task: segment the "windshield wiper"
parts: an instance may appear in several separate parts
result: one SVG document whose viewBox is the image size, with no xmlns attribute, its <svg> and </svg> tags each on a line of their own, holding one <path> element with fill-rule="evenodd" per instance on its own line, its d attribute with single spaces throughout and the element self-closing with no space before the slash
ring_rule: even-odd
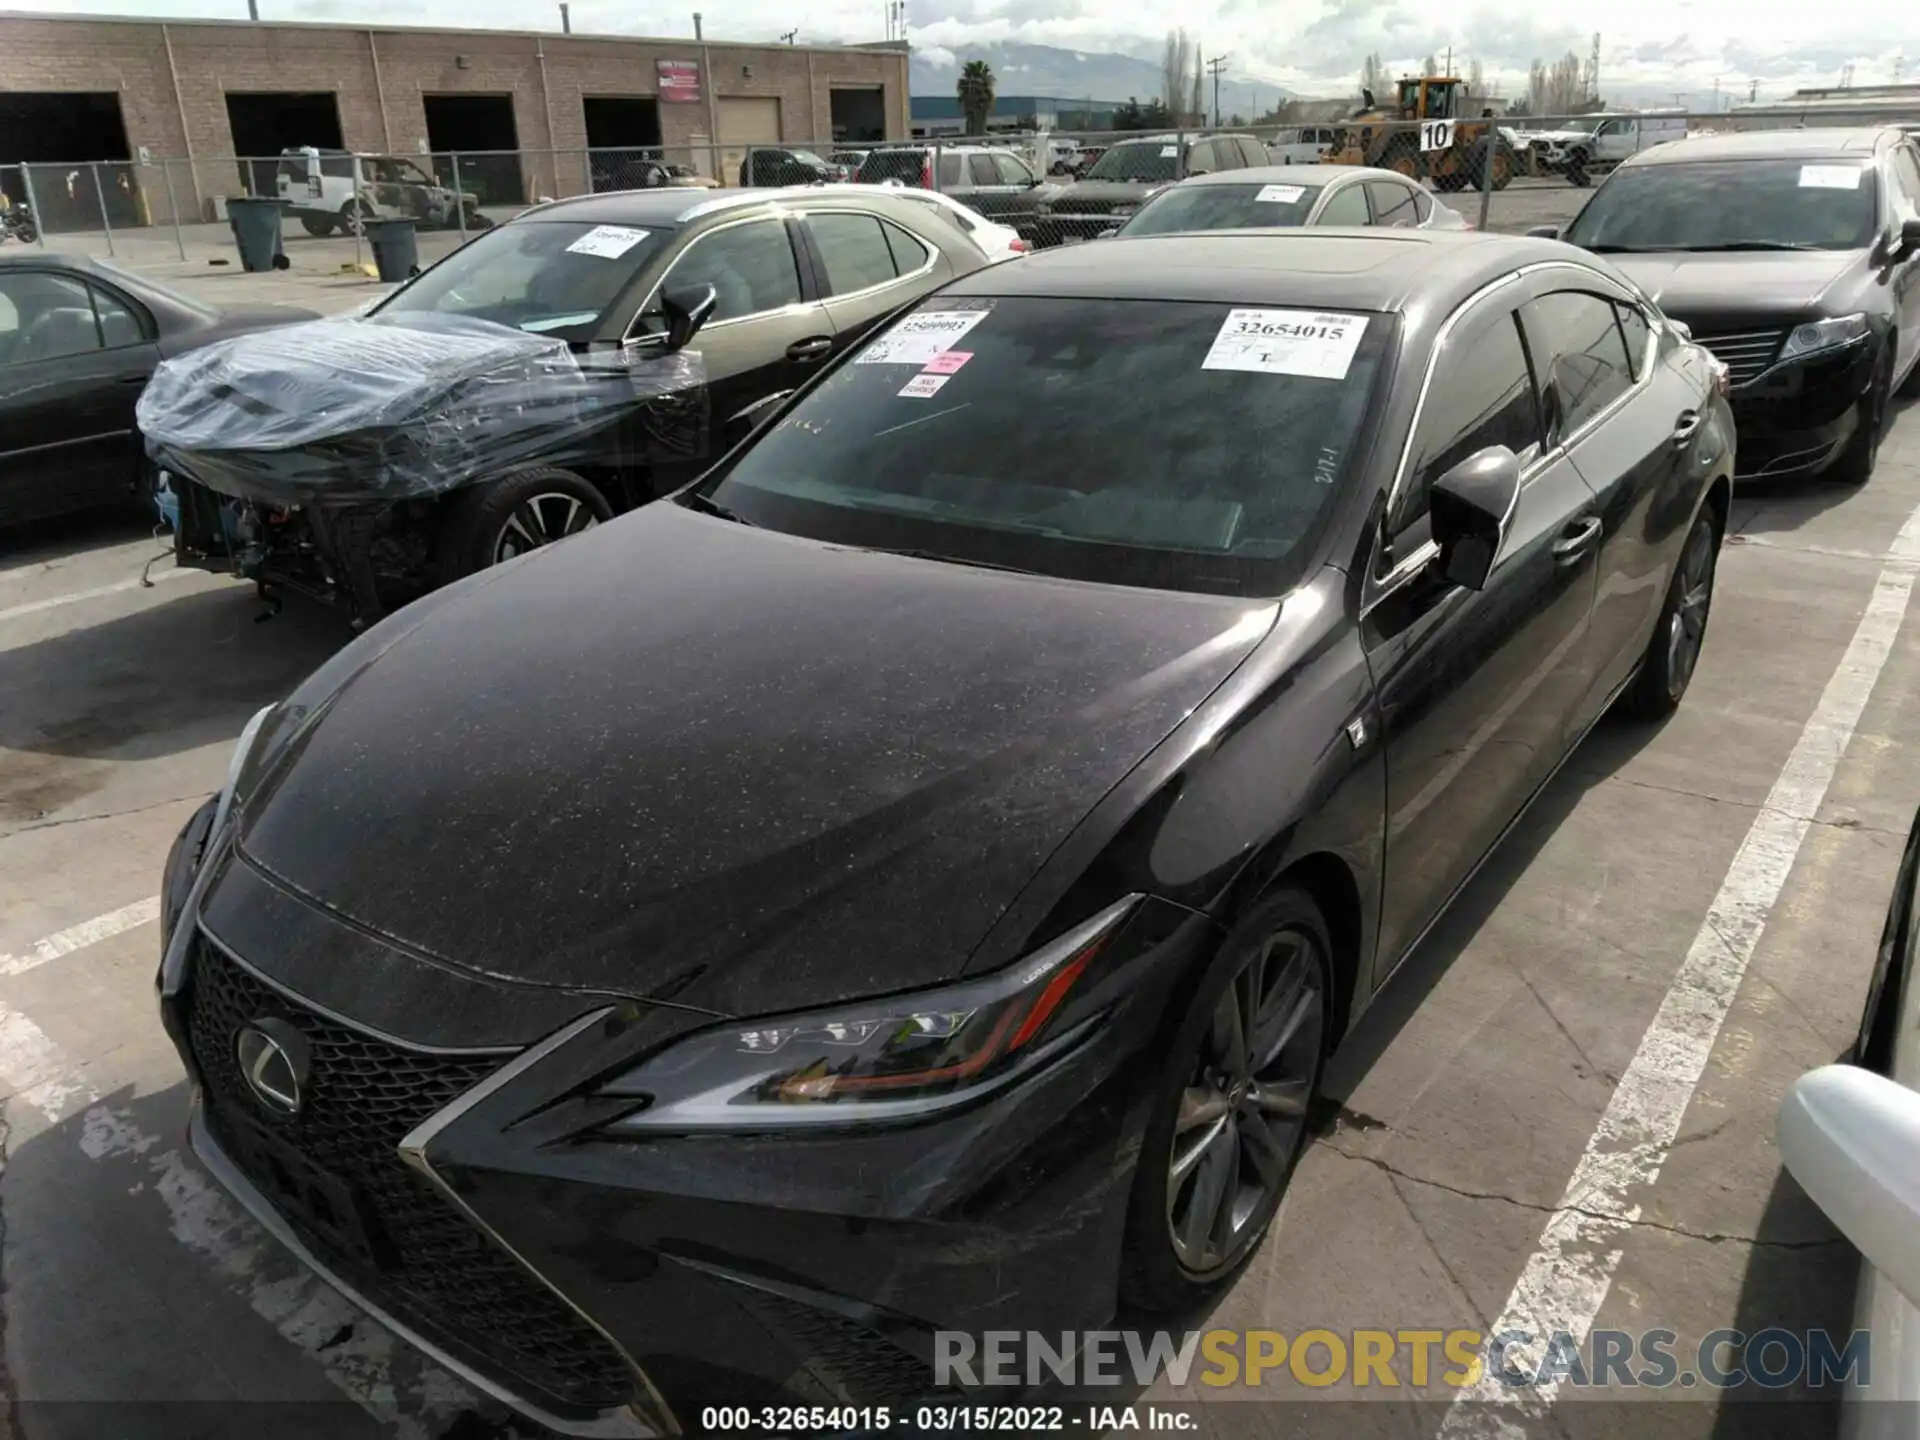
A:
<svg viewBox="0 0 1920 1440">
<path fill-rule="evenodd" d="M 878 553 L 1027 575 L 1034 575 L 1046 573 L 1019 566 L 959 556 L 921 548 L 867 547 L 854 547 L 865 549 L 870 553 Z"/>
<path fill-rule="evenodd" d="M 1680 246 L 1674 248 L 1689 253 L 1794 251 L 1801 252 L 1819 252 L 1822 247 L 1798 243 L 1757 240 L 1749 240 L 1717 244 Z"/>
<path fill-rule="evenodd" d="M 1598 243 L 1581 246 L 1591 253 L 1601 254 L 1620 253 L 1656 253 L 1659 247 L 1649 247 L 1604 243 Z M 1568 241 L 1568 243 L 1578 244 L 1578 242 Z"/>
<path fill-rule="evenodd" d="M 757 523 L 745 517 L 726 505 L 699 491 L 689 491 L 685 497 L 685 503 L 703 512 L 728 521 L 752 528 L 757 528 Z"/>
</svg>

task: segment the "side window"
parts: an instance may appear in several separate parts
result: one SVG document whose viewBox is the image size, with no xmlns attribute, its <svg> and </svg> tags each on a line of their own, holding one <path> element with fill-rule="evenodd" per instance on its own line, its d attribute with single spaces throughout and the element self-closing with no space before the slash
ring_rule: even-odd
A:
<svg viewBox="0 0 1920 1440">
<path fill-rule="evenodd" d="M 941 154 L 938 163 L 938 185 L 943 191 L 952 189 L 962 184 L 962 157 L 951 154 Z"/>
<path fill-rule="evenodd" d="M 1916 150 L 1908 144 L 1893 151 L 1895 177 L 1900 191 L 1904 192 L 1906 203 L 1901 217 L 1920 215 L 1920 158 L 1916 158 Z"/>
<path fill-rule="evenodd" d="M 1565 290 L 1529 301 L 1522 309 L 1523 324 L 1534 363 L 1541 379 L 1548 443 L 1554 443 L 1579 428 L 1629 388 L 1633 382 L 1632 368 L 1613 304 L 1595 295 Z"/>
<path fill-rule="evenodd" d="M 38 271 L 0 275 L 0 363 L 28 363 L 71 356 L 101 349 L 100 335 L 87 285 L 66 277 Z"/>
<path fill-rule="evenodd" d="M 1410 187 L 1390 181 L 1368 181 L 1365 188 L 1371 202 L 1375 225 L 1388 228 L 1415 228 L 1419 220 L 1415 198 L 1416 192 Z"/>
<path fill-rule="evenodd" d="M 117 348 L 142 343 L 145 339 L 145 330 L 139 318 L 125 303 L 105 290 L 96 286 L 90 287 L 101 332 L 102 343 L 105 348 Z"/>
<path fill-rule="evenodd" d="M 882 227 L 891 251 L 895 269 L 900 276 L 912 275 L 929 262 L 932 253 L 924 242 L 899 226 L 882 221 Z"/>
<path fill-rule="evenodd" d="M 1371 222 L 1362 184 L 1350 184 L 1336 191 L 1326 202 L 1315 224 L 1330 226 L 1366 226 Z"/>
<path fill-rule="evenodd" d="M 675 285 L 711 283 L 719 299 L 711 321 L 720 322 L 778 309 L 801 301 L 798 270 L 784 222 L 770 218 L 728 227 L 696 239 L 674 264 L 670 275 Z"/>
<path fill-rule="evenodd" d="M 1453 466 L 1488 446 L 1505 445 L 1527 462 L 1541 438 L 1534 383 L 1512 309 L 1502 308 L 1495 314 L 1465 323 L 1451 335 L 1438 359 L 1421 409 L 1406 486 L 1396 503 L 1389 530 L 1401 554 L 1429 539 L 1428 505 L 1432 482 Z"/>
<path fill-rule="evenodd" d="M 1271 162 L 1264 145 L 1257 140 L 1243 140 L 1239 143 L 1248 169 L 1263 167 Z"/>
<path fill-rule="evenodd" d="M 968 184 L 975 187 L 994 187 L 1003 183 L 999 177 L 994 162 L 995 157 L 984 152 L 967 156 Z"/>
<path fill-rule="evenodd" d="M 891 282 L 896 276 L 894 259 L 878 218 L 862 214 L 832 213 L 809 215 L 807 222 L 825 266 L 830 293 L 840 295 Z"/>
<path fill-rule="evenodd" d="M 351 179 L 353 174 L 353 162 L 350 156 L 322 156 L 320 163 L 322 177 L 332 178 Z"/>
<path fill-rule="evenodd" d="M 1028 167 L 1017 157 L 1005 154 L 997 154 L 992 157 L 999 176 L 999 183 L 1006 186 L 1029 187 L 1036 183 L 1036 178 Z"/>
<path fill-rule="evenodd" d="M 1193 143 L 1189 148 L 1186 164 L 1186 174 L 1210 173 L 1220 169 L 1214 143 L 1206 138 Z"/>
<path fill-rule="evenodd" d="M 1649 321 L 1638 307 L 1631 304 L 1616 302 L 1615 307 L 1626 345 L 1633 378 L 1637 380 L 1643 377 L 1647 366 L 1651 327 Z"/>
</svg>

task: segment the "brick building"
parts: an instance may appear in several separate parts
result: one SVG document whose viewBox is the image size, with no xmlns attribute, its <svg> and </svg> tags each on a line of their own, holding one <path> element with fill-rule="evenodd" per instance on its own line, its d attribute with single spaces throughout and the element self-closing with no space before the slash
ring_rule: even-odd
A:
<svg viewBox="0 0 1920 1440">
<path fill-rule="evenodd" d="M 589 186 L 590 148 L 659 150 L 701 172 L 730 178 L 749 144 L 871 141 L 908 135 L 908 56 L 903 42 L 839 47 L 740 44 L 714 41 L 310 23 L 64 17 L 0 12 L 0 167 L 33 164 L 37 190 L 88 183 L 68 162 L 121 162 L 100 169 L 152 221 L 168 209 L 159 180 L 170 182 L 182 213 L 205 212 L 208 196 L 236 190 L 234 156 L 269 156 L 303 144 L 402 155 L 519 151 L 519 158 L 466 162 L 463 185 L 480 176 L 498 202 L 577 193 Z"/>
</svg>

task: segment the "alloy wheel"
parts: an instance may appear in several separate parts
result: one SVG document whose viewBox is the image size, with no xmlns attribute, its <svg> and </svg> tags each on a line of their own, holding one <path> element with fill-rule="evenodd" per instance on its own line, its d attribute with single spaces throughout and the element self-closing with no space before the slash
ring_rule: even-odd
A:
<svg viewBox="0 0 1920 1440">
<path fill-rule="evenodd" d="M 497 534 L 490 564 L 500 564 L 528 551 L 592 528 L 599 522 L 593 511 L 581 498 L 560 492 L 543 492 L 529 497 L 510 513 Z"/>
<path fill-rule="evenodd" d="M 1249 960 L 1223 992 L 1201 1042 L 1192 1075 L 1179 1096 L 1166 1187 L 1166 1224 L 1175 1255 L 1188 1273 L 1214 1274 L 1237 1262 L 1260 1232 L 1289 1176 L 1305 1134 L 1308 1101 L 1317 1078 L 1326 1019 L 1325 971 L 1313 936 L 1290 927 L 1274 934 Z"/>
<path fill-rule="evenodd" d="M 1683 554 L 1676 591 L 1676 603 L 1668 623 L 1667 648 L 1667 676 L 1670 695 L 1677 699 L 1687 688 L 1701 651 L 1712 599 L 1714 531 L 1709 521 L 1698 522 Z"/>
</svg>

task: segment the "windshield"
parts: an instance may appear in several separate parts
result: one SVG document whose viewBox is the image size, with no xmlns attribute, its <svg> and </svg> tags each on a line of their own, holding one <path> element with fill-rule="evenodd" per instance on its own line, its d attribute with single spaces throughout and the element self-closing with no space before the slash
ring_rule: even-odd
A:
<svg viewBox="0 0 1920 1440">
<path fill-rule="evenodd" d="M 1024 297 L 973 299 L 933 298 L 844 363 L 701 490 L 751 523 L 836 543 L 909 550 L 1085 580 L 1236 595 L 1277 595 L 1297 583 L 1331 499 L 1358 451 L 1395 321 L 1385 315 L 1240 308 L 1224 304 Z"/>
<path fill-rule="evenodd" d="M 1236 228 L 1287 227 L 1302 224 L 1323 187 L 1297 184 L 1237 185 L 1216 184 L 1177 186 L 1152 200 L 1121 228 L 1120 234 L 1130 236 Z"/>
<path fill-rule="evenodd" d="M 1602 253 L 1685 250 L 1782 249 L 1856 250 L 1870 245 L 1875 230 L 1876 194 L 1873 173 L 1856 161 L 1828 163 L 1773 159 L 1635 165 L 1618 170 L 1602 187 L 1564 234 L 1568 242 Z"/>
<path fill-rule="evenodd" d="M 673 240 L 673 230 L 528 219 L 487 231 L 458 249 L 395 294 L 374 312 L 389 316 L 425 312 L 467 315 L 581 344 L 594 338 L 609 308 L 643 266 Z"/>
<path fill-rule="evenodd" d="M 1169 180 L 1175 178 L 1177 145 L 1174 141 L 1137 142 L 1117 145 L 1106 151 L 1085 172 L 1085 179 L 1127 182 L 1152 182 Z"/>
</svg>

